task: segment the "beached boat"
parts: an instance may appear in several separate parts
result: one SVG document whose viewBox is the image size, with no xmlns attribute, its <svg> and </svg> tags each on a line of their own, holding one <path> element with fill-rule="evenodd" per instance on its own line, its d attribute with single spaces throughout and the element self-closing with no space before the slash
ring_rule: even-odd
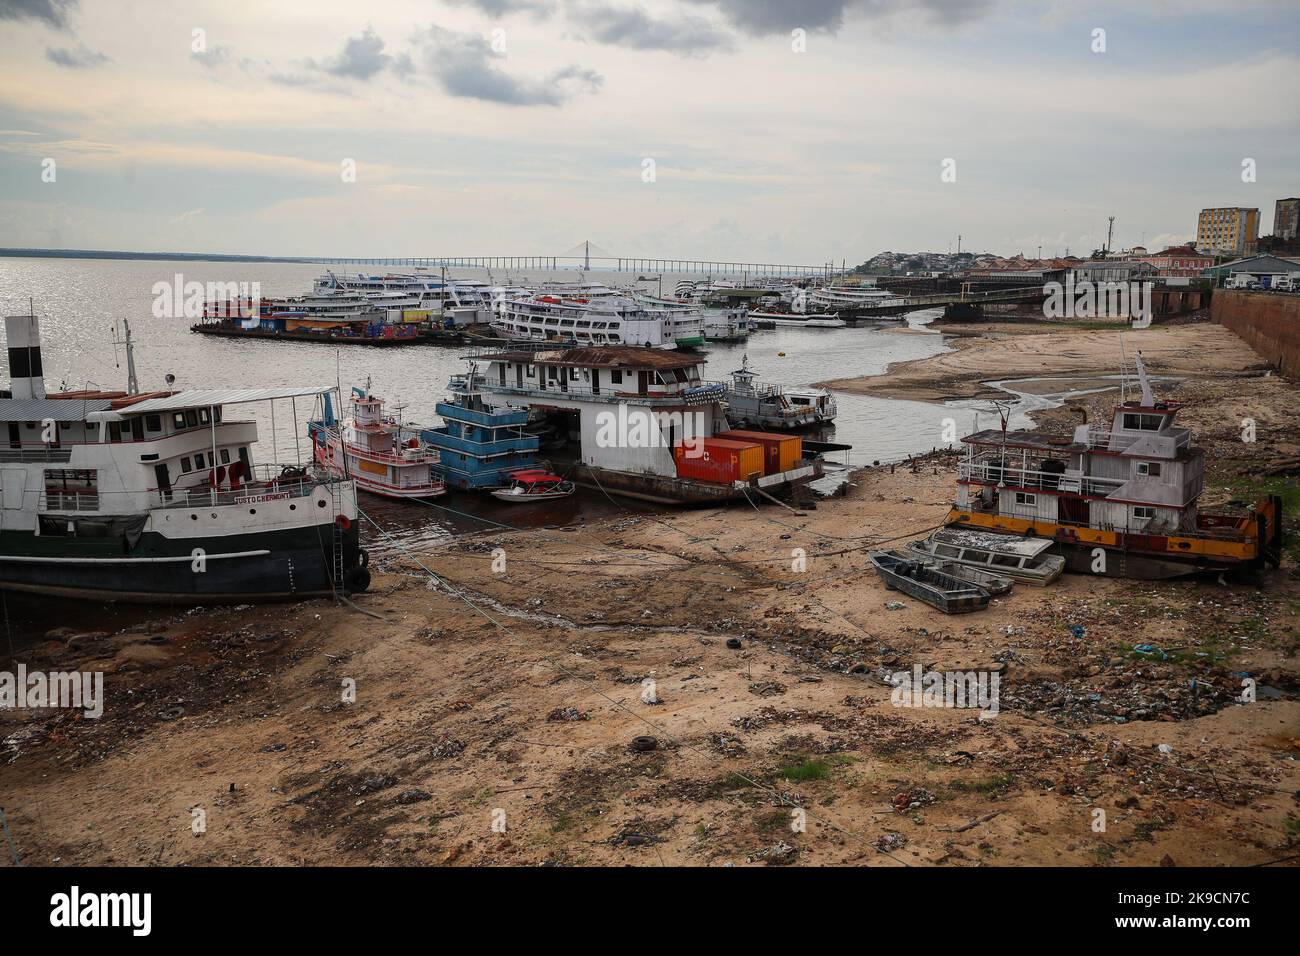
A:
<svg viewBox="0 0 1300 956">
<path fill-rule="evenodd" d="M 575 492 L 574 483 L 540 469 L 515 471 L 509 475 L 511 482 L 509 487 L 495 490 L 490 494 L 499 500 L 515 504 L 569 497 Z"/>
<path fill-rule="evenodd" d="M 936 559 L 919 550 L 905 549 L 901 554 L 911 560 L 921 560 L 941 572 L 984 588 L 994 597 L 1002 596 L 1010 593 L 1015 583 L 1013 578 L 984 571 L 952 561 Z"/>
<path fill-rule="evenodd" d="M 1064 557 L 1051 553 L 1052 541 L 1043 538 L 1021 537 L 950 527 L 936 532 L 927 539 L 909 543 L 907 547 L 922 559 L 948 561 L 1036 586 L 1045 586 L 1060 577 L 1066 567 Z"/>
<path fill-rule="evenodd" d="M 1283 497 L 1273 494 L 1250 506 L 1230 503 L 1210 511 L 1197 506 L 1205 476 L 1205 451 L 1194 444 L 1191 429 L 1175 425 L 1181 403 L 1157 399 L 1139 353 L 1135 359 L 1140 398 L 1126 401 L 1123 390 L 1109 423 L 1078 424 L 1072 436 L 1032 431 L 985 430 L 962 438 L 968 452 L 958 466 L 957 497 L 947 519 L 948 526 L 979 530 L 1005 540 L 1047 541 L 1073 572 L 1159 580 L 1200 572 L 1217 572 L 1278 566 L 1282 555 Z"/>
<path fill-rule="evenodd" d="M 902 591 L 945 613 L 966 613 L 986 608 L 990 599 L 990 593 L 980 586 L 937 570 L 931 563 L 914 559 L 895 551 L 874 551 L 869 553 L 869 557 L 886 587 Z"/>
<path fill-rule="evenodd" d="M 384 497 L 397 499 L 428 498 L 445 494 L 445 486 L 437 472 L 438 454 L 414 437 L 403 439 L 401 422 L 385 415 L 383 400 L 373 395 L 368 381 L 365 389 L 354 388 L 350 414 L 340 423 L 335 423 L 329 401 L 322 419 L 310 423 L 308 429 L 313 441 L 314 459 L 333 474 L 354 480 L 360 489 Z"/>
<path fill-rule="evenodd" d="M 359 546 L 355 484 L 298 458 L 277 459 L 273 450 L 261 463 L 257 423 L 231 411 L 252 402 L 277 402 L 293 410 L 330 392 L 330 388 L 256 388 L 173 390 L 139 391 L 129 330 L 124 341 L 128 384 L 123 391 L 93 390 L 45 393 L 37 317 L 26 315 L 5 318 L 11 386 L 0 402 L 0 420 L 8 425 L 9 444 L 0 451 L 0 496 L 3 500 L 3 529 L 0 533 L 0 588 L 98 601 L 129 601 L 172 605 L 276 599 L 291 600 L 366 590 L 370 582 L 366 556 Z"/>
</svg>

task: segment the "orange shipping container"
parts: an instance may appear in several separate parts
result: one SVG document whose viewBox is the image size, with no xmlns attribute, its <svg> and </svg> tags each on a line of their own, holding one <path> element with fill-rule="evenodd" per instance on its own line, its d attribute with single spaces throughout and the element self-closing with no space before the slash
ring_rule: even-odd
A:
<svg viewBox="0 0 1300 956">
<path fill-rule="evenodd" d="M 713 438 L 699 439 L 699 444 L 685 445 L 680 443 L 673 448 L 678 477 L 717 483 L 729 483 L 736 480 L 747 480 L 752 476 L 763 475 L 764 451 L 760 444 Z"/>
<path fill-rule="evenodd" d="M 802 438 L 795 436 L 738 429 L 720 433 L 715 437 L 750 443 L 758 443 L 764 447 L 765 474 L 775 474 L 791 470 L 797 466 L 802 457 Z"/>
</svg>

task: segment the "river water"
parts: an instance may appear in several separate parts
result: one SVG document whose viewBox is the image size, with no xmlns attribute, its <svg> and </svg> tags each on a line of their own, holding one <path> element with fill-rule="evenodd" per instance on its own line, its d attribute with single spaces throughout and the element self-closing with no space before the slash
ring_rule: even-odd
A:
<svg viewBox="0 0 1300 956">
<path fill-rule="evenodd" d="M 140 389 L 163 389 L 165 374 L 176 375 L 176 388 L 302 386 L 363 385 L 368 377 L 391 411 L 399 404 L 404 421 L 432 424 L 449 375 L 466 370 L 461 349 L 429 345 L 384 348 L 217 338 L 190 333 L 188 319 L 154 317 L 155 282 L 183 282 L 259 282 L 262 296 L 303 294 L 323 269 L 316 264 L 132 260 L 0 258 L 0 306 L 6 314 L 26 313 L 30 297 L 41 320 L 42 347 L 47 390 L 126 387 L 125 351 L 113 344 L 115 327 L 130 320 Z M 935 315 L 930 311 L 879 328 L 783 329 L 755 333 L 747 343 L 710 347 L 705 375 L 721 381 L 747 356 L 763 382 L 790 385 L 883 372 L 890 363 L 926 357 L 949 349 L 943 336 L 925 328 Z M 949 407 L 840 393 L 838 422 L 817 438 L 854 445 L 846 460 L 852 466 L 899 460 L 944 444 L 945 431 L 967 434 L 976 423 L 989 428 L 996 422 L 991 405 Z M 435 542 L 485 525 L 465 515 L 478 515 L 519 526 L 564 525 L 645 507 L 621 499 L 616 506 L 598 493 L 581 491 L 573 499 L 544 507 L 511 507 L 480 496 L 451 493 L 437 502 L 464 515 L 419 503 L 391 502 L 363 495 L 361 507 L 396 540 L 411 543 Z M 259 419 L 259 460 L 288 460 L 295 443 L 306 453 L 305 422 L 313 410 L 310 400 L 276 403 L 274 425 L 265 405 L 244 406 L 239 416 Z M 626 273 L 590 273 L 590 278 L 621 286 L 636 277 Z M 576 280 L 575 272 L 513 274 L 511 278 Z M 488 278 L 482 270 L 455 270 L 457 278 Z M 664 276 L 664 288 L 672 288 L 673 276 Z M 658 282 L 642 285 L 654 292 Z"/>
</svg>

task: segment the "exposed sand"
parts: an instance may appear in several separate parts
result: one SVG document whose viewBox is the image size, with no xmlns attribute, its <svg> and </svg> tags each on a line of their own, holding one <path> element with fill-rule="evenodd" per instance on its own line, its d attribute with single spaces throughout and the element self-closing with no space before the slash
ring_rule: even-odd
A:
<svg viewBox="0 0 1300 956">
<path fill-rule="evenodd" d="M 824 381 L 820 385 L 852 393 L 925 401 L 1006 396 L 982 383 L 991 380 L 1035 376 L 1086 377 L 1119 373 L 1122 361 L 1121 340 L 1131 369 L 1133 353 L 1140 351 L 1150 372 L 1187 377 L 1229 375 L 1262 365 L 1258 356 L 1241 340 L 1218 324 L 1154 325 L 1148 329 L 1119 331 L 1058 329 L 1043 332 L 1039 323 L 963 323 L 944 327 L 944 332 L 955 331 L 960 335 L 951 342 L 955 351 L 893 365 L 882 375 Z"/>
<path fill-rule="evenodd" d="M 928 529 L 942 518 L 953 474 L 945 464 L 870 473 L 847 500 L 828 501 L 802 519 L 776 508 L 681 513 L 662 521 L 633 517 L 576 532 L 504 534 L 422 559 L 510 629 L 503 631 L 438 589 L 412 564 L 391 567 L 359 602 L 384 621 L 318 601 L 291 609 L 211 610 L 159 623 L 170 644 L 144 645 L 144 632 L 45 645 L 28 664 L 109 670 L 110 707 L 101 722 L 60 716 L 29 720 L 0 767 L 0 787 L 19 849 L 31 864 L 378 863 L 754 863 L 784 842 L 801 864 L 1055 864 L 1260 863 L 1291 855 L 1300 745 L 1300 702 L 1220 703 L 1209 689 L 1198 705 L 1186 688 L 1191 673 L 1231 690 L 1225 667 L 1134 659 L 1125 643 L 1234 648 L 1231 665 L 1293 690 L 1299 587 L 1286 571 L 1269 575 L 1269 590 L 1188 583 L 1156 585 L 1069 577 L 1051 590 L 1023 588 L 982 614 L 947 617 L 885 589 L 867 567 L 866 544 Z M 895 708 L 876 674 L 918 662 L 941 669 L 987 666 L 1007 662 L 1004 712 L 982 723 L 969 711 Z M 1099 714 L 1102 705 L 1146 709 L 1150 717 L 1114 725 Z M 781 797 L 808 810 L 806 832 L 795 834 Z M 630 752 L 633 736 L 658 736 L 655 752 Z M 642 703 L 643 678 L 654 677 L 661 705 Z M 507 572 L 490 573 L 491 546 L 505 548 Z M 792 571 L 792 548 L 808 551 L 807 571 Z M 356 680 L 357 702 L 341 703 L 343 679 Z M 206 833 L 192 834 L 193 807 L 206 811 Z M 1107 812 L 1107 831 L 1093 832 L 1093 809 Z M 492 832 L 495 809 L 505 811 L 506 833 Z M 179 720 L 158 717 L 176 703 L 186 708 Z"/>
</svg>

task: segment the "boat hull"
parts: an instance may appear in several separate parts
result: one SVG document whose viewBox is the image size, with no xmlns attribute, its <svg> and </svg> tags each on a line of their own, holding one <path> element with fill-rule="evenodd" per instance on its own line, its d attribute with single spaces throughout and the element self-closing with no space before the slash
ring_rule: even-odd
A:
<svg viewBox="0 0 1300 956">
<path fill-rule="evenodd" d="M 899 572 L 890 564 L 896 564 L 900 567 L 918 565 L 925 570 L 920 572 L 920 577 L 942 580 L 948 576 L 936 572 L 922 562 L 906 560 L 892 562 L 876 554 L 871 554 L 871 561 L 882 581 L 888 589 L 901 591 L 944 613 L 952 614 L 973 612 L 987 608 L 990 598 L 989 592 L 975 585 L 968 585 L 960 594 L 950 593 L 940 586 Z"/>
<path fill-rule="evenodd" d="M 168 538 L 156 532 L 143 532 L 135 546 L 126 550 L 118 539 L 54 539 L 25 532 L 0 532 L 0 588 L 56 596 L 111 602 L 170 603 L 182 600 L 204 603 L 294 600 L 334 594 L 333 578 L 335 529 L 331 522 L 317 525 L 244 534 Z M 368 558 L 360 550 L 356 523 L 340 535 L 348 591 L 363 591 L 369 580 L 354 569 L 364 570 Z M 204 552 L 200 571 L 193 556 L 196 548 Z"/>
<path fill-rule="evenodd" d="M 576 484 L 612 495 L 617 495 L 659 504 L 674 505 L 709 504 L 744 498 L 755 493 L 742 483 L 715 483 L 649 474 L 633 473 L 595 467 L 576 463 L 572 476 Z M 819 464 L 809 464 L 777 476 L 768 476 L 758 480 L 764 491 L 770 493 L 782 487 L 819 477 L 822 473 Z"/>
</svg>

